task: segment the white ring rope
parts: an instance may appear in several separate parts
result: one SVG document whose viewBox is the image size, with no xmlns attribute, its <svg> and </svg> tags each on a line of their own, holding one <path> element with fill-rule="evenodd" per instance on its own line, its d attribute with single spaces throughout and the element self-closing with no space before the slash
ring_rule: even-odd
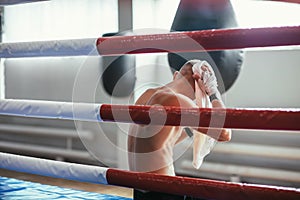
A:
<svg viewBox="0 0 300 200">
<path fill-rule="evenodd" d="M 108 168 L 99 167 L 86 165 L 63 162 L 44 159 L 29 157 L 22 156 L 4 153 L 0 153 L 0 168 L 26 173 L 39 175 L 65 179 L 85 182 L 103 184 L 107 184 L 106 173 Z"/>
<path fill-rule="evenodd" d="M 98 52 L 94 49 L 96 49 L 96 38 L 87 38 L 89 39 L 84 39 L 62 40 L 41 41 L 29 42 L 5 43 L 0 43 L 0 58 L 7 58 L 30 57 L 40 57 L 59 56 L 57 57 L 64 56 L 71 56 L 94 55 L 98 55 Z"/>
<path fill-rule="evenodd" d="M 0 115 L 18 116 L 39 118 L 50 119 L 58 119 L 75 120 L 88 121 L 101 122 L 102 120 L 99 111 L 101 107 L 101 104 L 78 103 L 66 102 L 47 101 L 27 100 L 14 100 L 10 99 L 8 100 L 0 100 Z"/>
<path fill-rule="evenodd" d="M 0 6 L 13 5 L 17 4 L 32 3 L 37 2 L 48 1 L 50 0 L 0 0 Z"/>
</svg>

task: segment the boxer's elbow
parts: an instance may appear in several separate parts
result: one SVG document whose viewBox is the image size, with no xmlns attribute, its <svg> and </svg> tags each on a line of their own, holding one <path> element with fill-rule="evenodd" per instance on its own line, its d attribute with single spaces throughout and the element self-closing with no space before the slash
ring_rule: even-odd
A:
<svg viewBox="0 0 300 200">
<path fill-rule="evenodd" d="M 231 140 L 232 133 L 231 129 L 222 129 L 220 136 L 218 139 L 218 141 L 223 142 L 227 142 Z"/>
<path fill-rule="evenodd" d="M 231 134 L 232 136 L 231 129 L 227 129 L 223 128 L 222 129 L 218 128 L 204 128 L 200 127 L 196 130 L 211 137 L 220 142 L 226 142 L 231 140 Z"/>
</svg>

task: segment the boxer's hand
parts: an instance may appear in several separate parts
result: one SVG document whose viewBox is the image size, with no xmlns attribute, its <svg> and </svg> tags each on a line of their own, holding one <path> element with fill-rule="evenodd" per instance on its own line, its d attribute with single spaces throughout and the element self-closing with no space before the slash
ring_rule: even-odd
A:
<svg viewBox="0 0 300 200">
<path fill-rule="evenodd" d="M 206 62 L 199 62 L 192 66 L 196 68 L 199 70 L 196 70 L 193 76 L 194 78 L 197 82 L 202 91 L 206 92 L 207 95 L 210 96 L 213 94 L 216 94 L 218 91 L 217 86 L 218 86 L 216 77 L 214 72 L 211 66 Z M 200 68 L 201 70 L 198 69 Z M 200 65 L 202 66 L 199 66 Z"/>
<path fill-rule="evenodd" d="M 211 67 L 209 66 L 202 66 L 203 72 L 203 82 L 206 93 L 210 96 L 217 93 L 218 91 L 217 86 L 218 86 L 216 77 Z"/>
</svg>

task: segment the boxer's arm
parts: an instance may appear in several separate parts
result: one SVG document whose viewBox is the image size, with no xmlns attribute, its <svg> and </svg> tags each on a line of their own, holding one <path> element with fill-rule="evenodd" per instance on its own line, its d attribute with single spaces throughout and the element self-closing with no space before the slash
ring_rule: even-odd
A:
<svg viewBox="0 0 300 200">
<path fill-rule="evenodd" d="M 217 87 L 218 86 L 216 77 L 214 72 L 211 66 L 207 63 L 205 64 L 207 65 L 202 65 L 201 63 L 197 63 L 201 65 L 197 66 L 192 66 L 200 69 L 197 70 L 201 72 L 201 74 L 197 73 L 197 72 L 193 74 L 193 77 L 196 81 L 200 89 L 208 95 L 211 102 L 213 108 L 225 108 L 225 104 L 223 102 L 219 91 Z M 205 128 L 201 127 L 196 129 L 198 130 L 198 131 L 208 135 L 219 141 L 227 141 L 231 140 L 231 130 L 229 129 L 206 128 Z"/>
<path fill-rule="evenodd" d="M 176 95 L 168 93 L 161 93 L 153 95 L 153 96 L 150 101 L 153 106 L 153 104 L 165 106 L 172 106 L 189 108 L 193 108 L 198 107 L 192 100 L 182 95 Z M 231 138 L 231 130 L 229 129 L 223 129 L 209 128 L 197 127 L 199 128 L 194 127 L 193 129 L 201 133 L 198 134 L 206 134 L 215 139 L 219 141 L 229 141 Z M 178 139 L 176 143 L 178 143 L 183 140 L 188 136 L 185 130 L 183 130 L 181 135 L 179 139 Z M 219 99 L 217 103 L 217 101 L 218 100 L 214 100 L 213 105 L 217 107 L 224 104 Z"/>
<path fill-rule="evenodd" d="M 224 129 L 210 128 L 211 129 L 204 128 L 200 128 L 202 127 L 198 128 L 198 131 L 203 132 L 216 139 L 219 141 L 230 141 L 231 139 L 232 132 L 231 129 Z M 213 94 L 213 96 L 210 96 L 210 100 L 213 108 L 225 108 L 225 106 L 221 98 L 221 96 L 219 92 L 217 90 L 216 94 Z"/>
</svg>

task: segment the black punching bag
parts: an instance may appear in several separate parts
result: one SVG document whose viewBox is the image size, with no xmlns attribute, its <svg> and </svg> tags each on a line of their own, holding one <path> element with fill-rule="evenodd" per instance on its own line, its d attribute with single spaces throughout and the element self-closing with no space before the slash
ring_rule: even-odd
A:
<svg viewBox="0 0 300 200">
<path fill-rule="evenodd" d="M 237 25 L 233 8 L 229 0 L 181 0 L 174 19 L 171 29 L 171 31 L 190 31 L 199 30 L 218 29 L 236 27 Z M 190 59 L 194 59 L 207 60 L 213 67 L 218 80 L 219 89 L 222 93 L 226 91 L 231 87 L 238 76 L 240 71 L 243 59 L 243 54 L 241 50 L 226 50 L 224 51 L 202 52 L 170 53 L 168 55 L 168 60 L 171 67 L 175 70 L 179 70 L 186 61 Z"/>
<path fill-rule="evenodd" d="M 130 96 L 134 89 L 136 80 L 135 59 L 135 55 L 125 55 L 121 56 L 103 56 L 102 61 L 103 69 L 102 80 L 105 91 L 110 95 L 116 97 L 125 97 Z M 107 33 L 102 36 L 105 37 L 110 37 L 118 34 L 116 33 Z"/>
</svg>

